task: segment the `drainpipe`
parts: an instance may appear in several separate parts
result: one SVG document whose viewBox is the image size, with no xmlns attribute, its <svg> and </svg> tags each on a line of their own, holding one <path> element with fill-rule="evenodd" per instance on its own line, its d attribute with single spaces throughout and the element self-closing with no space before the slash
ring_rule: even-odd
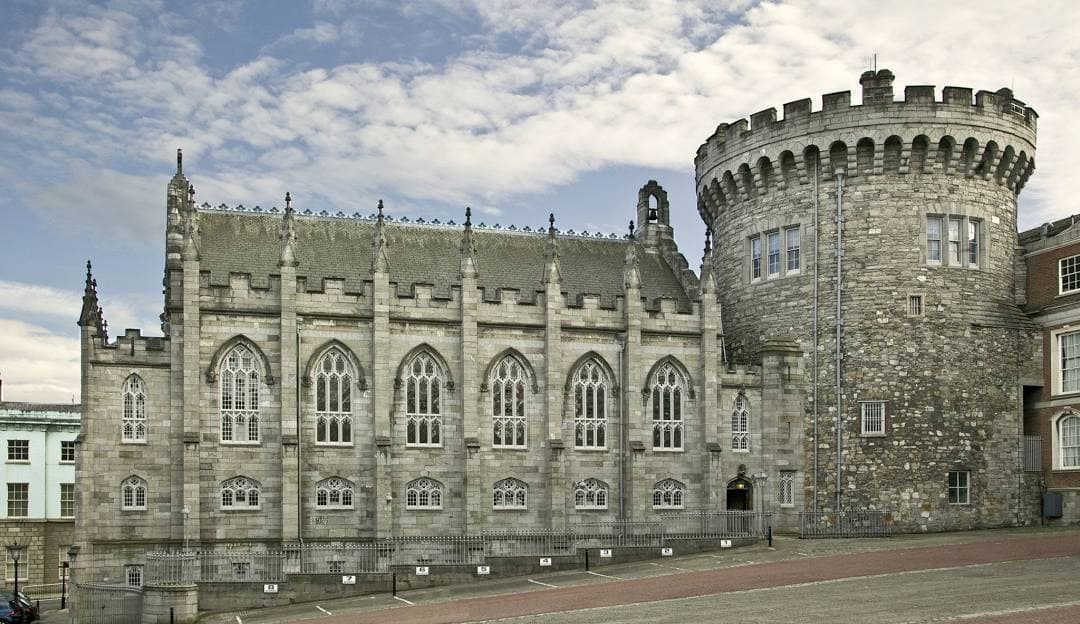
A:
<svg viewBox="0 0 1080 624">
<path fill-rule="evenodd" d="M 819 487 L 818 483 L 819 473 L 819 453 L 820 443 L 818 429 L 819 408 L 818 403 L 818 390 L 819 376 L 818 372 L 819 322 L 819 259 L 818 255 L 819 241 L 819 206 L 818 183 L 819 174 L 817 163 L 815 163 L 811 174 L 813 181 L 814 239 L 814 270 L 813 293 L 813 376 L 812 393 L 813 415 L 813 438 L 814 442 L 813 461 L 813 510 L 816 514 L 819 509 Z"/>
<path fill-rule="evenodd" d="M 625 477 L 628 464 L 626 453 L 627 444 L 625 440 L 627 435 L 627 427 L 625 421 L 625 416 L 628 411 L 626 404 L 628 393 L 626 385 L 627 373 L 624 367 L 624 356 L 627 340 L 626 335 L 619 335 L 617 339 L 619 346 L 618 356 L 619 374 L 622 378 L 620 382 L 619 415 L 618 457 L 620 458 L 619 475 L 619 521 L 626 521 L 625 505 L 626 501 L 625 488 Z"/>
<path fill-rule="evenodd" d="M 843 480 L 842 441 L 842 429 L 843 425 L 842 404 L 841 360 L 842 352 L 842 308 L 841 304 L 842 298 L 843 212 L 844 170 L 838 169 L 834 172 L 837 186 L 836 229 L 836 312 L 835 329 L 836 333 L 835 364 L 836 422 L 836 512 L 840 513 L 842 509 L 842 486 Z"/>
<path fill-rule="evenodd" d="M 304 441 L 301 427 L 302 423 L 301 416 L 301 378 L 302 372 L 300 367 L 301 363 L 300 350 L 301 340 L 302 318 L 296 318 L 295 372 L 295 399 L 297 443 L 297 535 L 300 546 L 300 567 L 302 571 L 303 545 L 303 494 L 304 490 L 302 479 L 302 450 Z"/>
</svg>

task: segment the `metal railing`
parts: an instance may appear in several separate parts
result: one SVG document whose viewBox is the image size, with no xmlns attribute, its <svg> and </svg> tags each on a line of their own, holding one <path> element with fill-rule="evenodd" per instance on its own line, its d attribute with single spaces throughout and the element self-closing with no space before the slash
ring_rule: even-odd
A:
<svg viewBox="0 0 1080 624">
<path fill-rule="evenodd" d="M 665 527 L 663 523 L 658 521 L 589 521 L 572 524 L 572 529 L 579 548 L 657 547 L 662 546 L 665 536 Z"/>
<path fill-rule="evenodd" d="M 800 512 L 800 538 L 843 538 L 866 537 L 888 537 L 892 534 L 893 515 L 890 510 L 859 510 L 838 513 L 832 512 Z"/>
<path fill-rule="evenodd" d="M 1042 468 L 1042 440 L 1041 436 L 1023 436 L 1023 466 L 1025 472 L 1041 472 Z"/>
<path fill-rule="evenodd" d="M 486 551 L 489 556 L 509 557 L 514 556 L 542 556 L 546 557 L 555 556 L 572 555 L 576 553 L 577 547 L 574 534 L 570 532 L 556 531 L 544 531 L 514 530 L 487 530 L 482 532 L 482 538 L 486 544 Z"/>
<path fill-rule="evenodd" d="M 719 539 L 742 538 L 764 538 L 771 520 L 771 514 L 739 511 L 726 511 L 722 512 L 689 512 L 660 514 L 664 526 L 666 539 Z"/>
<path fill-rule="evenodd" d="M 139 624 L 142 619 L 142 592 L 140 588 L 90 583 L 92 584 L 78 584 L 74 604 L 77 620 L 81 624 Z"/>
<path fill-rule="evenodd" d="M 389 538 L 381 543 L 392 550 L 392 564 L 397 565 L 418 565 L 422 566 L 443 565 L 482 564 L 485 557 L 485 539 L 481 536 L 449 536 L 445 537 L 427 536 Z"/>
</svg>

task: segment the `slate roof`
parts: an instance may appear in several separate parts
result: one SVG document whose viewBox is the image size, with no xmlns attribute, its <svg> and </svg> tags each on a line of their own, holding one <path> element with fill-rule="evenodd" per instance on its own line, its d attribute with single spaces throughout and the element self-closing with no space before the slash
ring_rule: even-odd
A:
<svg viewBox="0 0 1080 624">
<path fill-rule="evenodd" d="M 205 210 L 199 213 L 201 271 L 209 271 L 211 286 L 228 286 L 230 273 L 248 273 L 253 287 L 268 287 L 269 276 L 279 274 L 281 214 Z M 321 290 L 323 278 L 344 279 L 346 292 L 361 292 L 363 282 L 370 279 L 374 221 L 359 219 L 296 215 L 297 276 L 306 278 L 309 290 Z M 451 286 L 459 285 L 461 227 L 388 222 L 385 226 L 391 282 L 396 284 L 399 295 L 410 295 L 413 284 L 431 284 L 436 296 L 449 297 Z M 497 289 L 518 289 L 521 301 L 535 301 L 535 293 L 544 289 L 542 282 L 546 233 L 473 229 L 480 283 L 486 299 L 497 299 Z M 616 296 L 622 296 L 623 270 L 627 240 L 558 235 L 558 245 L 563 291 L 572 305 L 584 294 L 600 295 L 602 307 L 614 307 Z M 676 299 L 678 311 L 690 312 L 690 300 L 677 277 L 660 254 L 639 253 L 643 295 L 652 310 L 658 297 Z"/>
</svg>

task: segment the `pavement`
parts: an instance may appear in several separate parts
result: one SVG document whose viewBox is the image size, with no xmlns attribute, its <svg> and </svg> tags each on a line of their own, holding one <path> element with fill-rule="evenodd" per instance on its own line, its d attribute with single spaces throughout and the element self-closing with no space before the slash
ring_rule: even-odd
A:
<svg viewBox="0 0 1080 624">
<path fill-rule="evenodd" d="M 585 621 L 624 623 L 730 621 L 745 624 L 776 624 L 794 622 L 912 624 L 948 622 L 971 624 L 1080 624 L 1080 527 L 1063 529 L 1007 529 L 924 535 L 907 535 L 884 539 L 808 540 L 777 536 L 771 549 L 764 542 L 749 547 L 654 560 L 443 587 L 293 605 L 206 615 L 199 621 L 211 624 L 272 624 L 310 620 L 315 624 L 453 624 L 505 620 L 529 624 L 556 624 Z M 44 624 L 67 622 L 65 611 L 45 613 Z"/>
</svg>

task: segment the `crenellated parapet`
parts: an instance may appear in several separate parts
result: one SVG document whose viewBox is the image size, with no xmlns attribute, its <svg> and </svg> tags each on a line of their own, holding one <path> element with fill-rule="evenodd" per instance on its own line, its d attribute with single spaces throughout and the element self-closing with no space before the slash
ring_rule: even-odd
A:
<svg viewBox="0 0 1080 624">
<path fill-rule="evenodd" d="M 862 74 L 862 104 L 853 104 L 850 90 L 822 95 L 823 109 L 813 112 L 810 98 L 789 102 L 783 106 L 783 119 L 778 119 L 775 107 L 720 126 L 699 148 L 695 160 L 699 213 L 710 224 L 728 207 L 813 183 L 814 174 L 830 180 L 839 169 L 851 180 L 874 175 L 934 175 L 957 176 L 1003 186 L 1018 194 L 1033 172 L 1038 114 L 1004 87 L 995 92 L 945 86 L 939 99 L 933 86 L 907 86 L 902 101 L 893 100 L 891 71 L 883 70 Z"/>
</svg>

